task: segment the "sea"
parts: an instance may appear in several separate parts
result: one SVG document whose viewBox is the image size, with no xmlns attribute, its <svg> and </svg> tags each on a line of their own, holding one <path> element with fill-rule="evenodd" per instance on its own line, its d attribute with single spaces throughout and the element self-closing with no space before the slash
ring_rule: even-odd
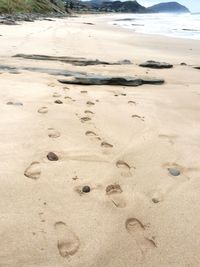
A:
<svg viewBox="0 0 200 267">
<path fill-rule="evenodd" d="M 112 15 L 113 19 L 110 23 L 117 26 L 133 30 L 135 32 L 149 34 L 155 34 L 181 38 L 193 39 L 200 40 L 200 13 L 159 13 L 154 14 L 124 14 Z"/>
</svg>

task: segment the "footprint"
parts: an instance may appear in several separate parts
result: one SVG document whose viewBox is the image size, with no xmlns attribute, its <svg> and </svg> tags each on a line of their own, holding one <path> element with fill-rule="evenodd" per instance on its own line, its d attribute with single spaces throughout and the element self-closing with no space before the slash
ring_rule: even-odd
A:
<svg viewBox="0 0 200 267">
<path fill-rule="evenodd" d="M 60 94 L 56 92 L 53 94 L 53 97 L 61 97 L 61 94 Z"/>
<path fill-rule="evenodd" d="M 80 245 L 80 243 L 79 239 L 76 235 L 76 234 L 71 231 L 65 223 L 60 221 L 61 222 L 56 222 L 54 226 L 55 226 L 55 228 L 58 240 L 57 243 L 57 247 L 60 255 L 63 257 L 73 256 L 79 249 Z"/>
<path fill-rule="evenodd" d="M 64 99 L 67 99 L 72 100 L 72 98 L 68 96 L 65 96 Z"/>
<path fill-rule="evenodd" d="M 121 160 L 118 160 L 116 163 L 117 168 L 119 168 L 130 169 L 131 167 L 125 162 Z"/>
<path fill-rule="evenodd" d="M 96 137 L 97 135 L 95 132 L 91 131 L 86 131 L 85 135 L 88 136 L 92 137 Z"/>
<path fill-rule="evenodd" d="M 136 115 L 132 115 L 132 118 L 138 118 L 142 120 L 143 121 L 144 121 L 144 117 L 142 117 L 138 115 L 134 114 Z"/>
<path fill-rule="evenodd" d="M 110 186 L 109 184 L 106 188 L 106 194 L 109 195 L 116 193 L 122 193 L 122 190 L 119 184 L 111 184 Z"/>
<path fill-rule="evenodd" d="M 84 90 L 80 91 L 80 93 L 84 93 L 82 94 L 87 93 L 88 93 L 88 91 Z"/>
<path fill-rule="evenodd" d="M 84 113 L 87 114 L 93 114 L 95 113 L 89 110 L 85 110 Z"/>
<path fill-rule="evenodd" d="M 87 117 L 82 117 L 81 120 L 82 123 L 86 122 L 91 120 L 91 118 Z"/>
<path fill-rule="evenodd" d="M 128 101 L 128 104 L 132 105 L 136 105 L 136 102 L 134 101 Z"/>
<path fill-rule="evenodd" d="M 31 163 L 27 168 L 24 173 L 25 176 L 32 179 L 36 180 L 40 177 L 41 173 L 40 163 L 36 161 L 35 161 Z"/>
<path fill-rule="evenodd" d="M 130 170 L 131 168 L 127 163 L 121 160 L 118 160 L 116 163 L 116 167 L 120 169 L 121 169 L 121 175 L 125 177 L 130 177 L 132 175 Z"/>
<path fill-rule="evenodd" d="M 119 195 L 122 193 L 122 190 L 119 184 L 111 184 L 106 187 L 106 194 L 114 205 L 118 208 L 125 208 L 126 206 L 126 202 L 123 197 L 123 196 Z"/>
<path fill-rule="evenodd" d="M 174 144 L 175 138 L 176 140 L 178 136 L 174 135 L 167 135 L 162 134 L 158 135 L 159 138 L 166 139 L 172 146 Z"/>
<path fill-rule="evenodd" d="M 56 130 L 53 128 L 48 128 L 48 136 L 51 138 L 56 138 L 60 137 L 60 132 Z"/>
<path fill-rule="evenodd" d="M 141 221 L 140 221 L 136 218 L 130 218 L 126 220 L 125 225 L 127 232 L 133 236 L 136 242 L 136 243 L 140 250 L 142 254 L 146 253 L 148 249 L 151 249 L 157 247 L 155 242 L 153 239 L 153 237 L 150 238 L 145 235 L 145 227 L 142 223 Z"/>
<path fill-rule="evenodd" d="M 113 148 L 113 145 L 110 144 L 106 142 L 102 142 L 101 145 L 101 147 L 106 148 Z"/>
<path fill-rule="evenodd" d="M 46 107 L 40 107 L 42 108 L 38 109 L 38 113 L 44 114 L 48 112 L 48 108 Z"/>
</svg>

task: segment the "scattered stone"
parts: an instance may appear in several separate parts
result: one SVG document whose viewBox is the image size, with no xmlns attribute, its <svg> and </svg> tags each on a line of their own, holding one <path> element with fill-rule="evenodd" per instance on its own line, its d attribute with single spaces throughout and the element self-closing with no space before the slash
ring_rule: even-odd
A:
<svg viewBox="0 0 200 267">
<path fill-rule="evenodd" d="M 200 66 L 196 66 L 192 68 L 196 69 L 200 70 Z"/>
<path fill-rule="evenodd" d="M 133 63 L 129 60 L 125 59 L 123 60 L 116 61 L 120 64 L 118 65 L 128 65 Z"/>
<path fill-rule="evenodd" d="M 59 158 L 58 157 L 54 152 L 49 152 L 47 156 L 48 160 L 53 161 L 58 161 Z"/>
<path fill-rule="evenodd" d="M 91 190 L 89 186 L 83 186 L 82 191 L 82 192 L 87 193 L 89 193 Z"/>
<path fill-rule="evenodd" d="M 82 24 L 91 25 L 96 25 L 93 23 L 89 22 L 85 22 Z"/>
<path fill-rule="evenodd" d="M 38 109 L 38 113 L 44 114 L 48 112 L 48 108 L 46 107 L 40 107 L 42 108 Z"/>
<path fill-rule="evenodd" d="M 159 62 L 151 60 L 150 60 L 148 61 L 147 61 L 143 63 L 142 63 L 138 66 L 143 67 L 145 67 L 159 69 L 168 68 L 172 68 L 173 66 L 174 65 L 164 62 Z"/>
<path fill-rule="evenodd" d="M 81 123 L 82 122 L 90 121 L 92 119 L 89 117 L 82 117 L 81 119 Z"/>
<path fill-rule="evenodd" d="M 23 106 L 23 103 L 19 102 L 14 102 L 10 101 L 6 103 L 8 104 L 6 105 L 12 105 L 19 106 Z"/>
<path fill-rule="evenodd" d="M 188 63 L 183 62 L 179 64 L 182 66 L 186 66 L 187 64 Z"/>
<path fill-rule="evenodd" d="M 58 99 L 59 100 L 55 100 L 54 103 L 59 104 L 63 104 L 63 102 L 62 101 Z"/>
<path fill-rule="evenodd" d="M 169 173 L 173 176 L 179 176 L 181 174 L 180 171 L 175 168 L 168 168 Z"/>
<path fill-rule="evenodd" d="M 156 204 L 160 202 L 161 201 L 157 198 L 152 198 L 152 202 Z"/>
<path fill-rule="evenodd" d="M 90 106 L 95 105 L 93 102 L 89 101 L 88 100 L 86 104 Z"/>
</svg>

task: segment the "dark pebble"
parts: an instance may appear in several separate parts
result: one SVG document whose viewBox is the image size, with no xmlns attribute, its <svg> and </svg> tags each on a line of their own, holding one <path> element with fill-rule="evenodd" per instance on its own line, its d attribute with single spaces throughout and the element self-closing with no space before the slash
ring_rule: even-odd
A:
<svg viewBox="0 0 200 267">
<path fill-rule="evenodd" d="M 168 168 L 169 173 L 173 176 L 179 176 L 180 175 L 180 171 L 175 168 Z"/>
<path fill-rule="evenodd" d="M 60 100 L 56 100 L 55 103 L 58 104 L 62 104 L 64 103 Z"/>
<path fill-rule="evenodd" d="M 57 161 L 59 159 L 57 155 L 53 152 L 49 152 L 47 156 L 48 160 L 53 161 Z"/>
<path fill-rule="evenodd" d="M 91 190 L 89 186 L 85 186 L 82 188 L 82 192 L 87 193 L 89 193 Z"/>
</svg>

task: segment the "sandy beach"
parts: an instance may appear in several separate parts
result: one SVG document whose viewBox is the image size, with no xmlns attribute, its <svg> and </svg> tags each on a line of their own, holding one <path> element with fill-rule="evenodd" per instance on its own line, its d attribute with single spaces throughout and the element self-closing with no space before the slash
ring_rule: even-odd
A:
<svg viewBox="0 0 200 267">
<path fill-rule="evenodd" d="M 111 15 L 87 15 L 76 17 L 46 21 L 26 22 L 16 26 L 0 25 L 0 150 L 0 194 L 1 198 L 0 207 L 0 266 L 31 267 L 130 267 L 134 266 L 155 267 L 169 267 L 200 266 L 200 163 L 200 70 L 193 68 L 200 65 L 200 41 L 140 34 L 108 24 Z M 166 82 L 161 85 L 146 84 L 136 87 L 102 85 L 88 86 L 60 83 L 61 75 L 50 75 L 46 69 L 61 71 L 85 72 L 105 75 L 150 77 L 163 78 Z M 126 59 L 134 63 L 125 65 L 109 65 L 77 66 L 58 61 L 26 59 L 12 56 L 23 53 L 56 56 L 82 57 L 88 59 L 96 59 L 112 62 Z M 138 65 L 147 60 L 164 61 L 173 64 L 173 68 L 167 69 L 142 68 Z M 53 152 L 58 156 L 58 160 L 49 160 L 47 156 L 49 152 Z M 169 172 L 170 168 L 179 172 L 176 177 Z M 83 186 L 90 187 L 90 192 L 82 193 Z"/>
</svg>

